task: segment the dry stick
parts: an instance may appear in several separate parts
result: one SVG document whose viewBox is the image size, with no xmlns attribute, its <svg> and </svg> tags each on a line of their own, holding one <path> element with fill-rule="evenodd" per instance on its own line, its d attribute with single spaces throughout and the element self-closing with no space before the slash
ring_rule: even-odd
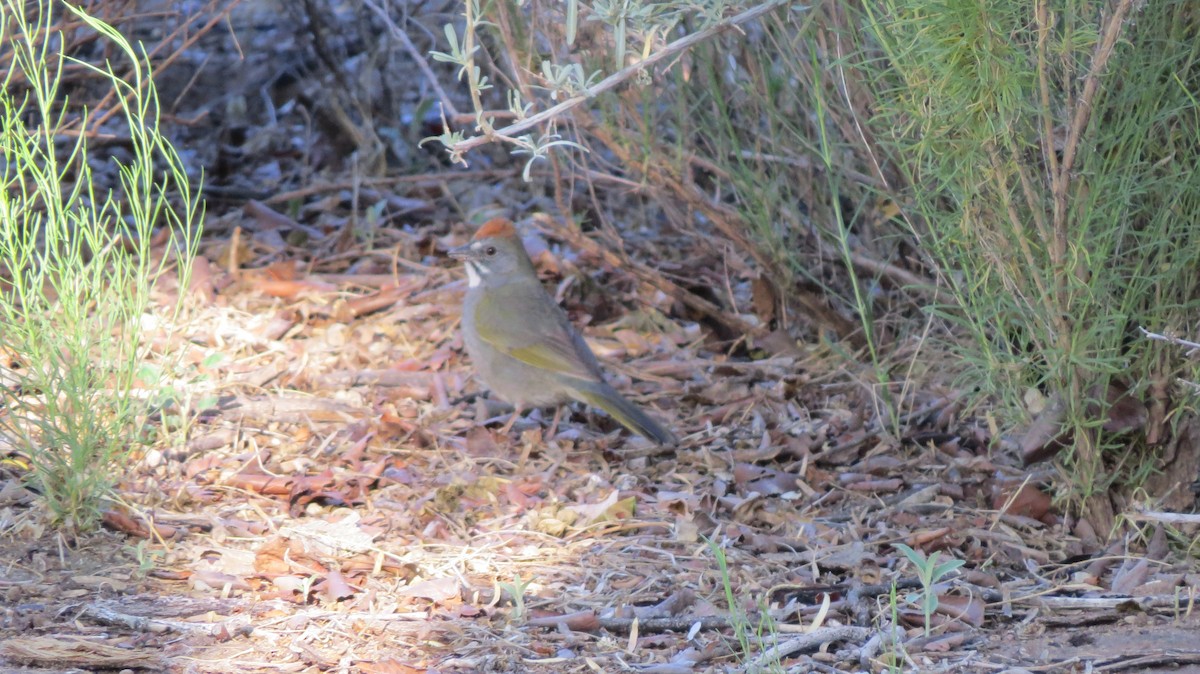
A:
<svg viewBox="0 0 1200 674">
<path fill-rule="evenodd" d="M 1132 520 L 1139 521 L 1146 521 L 1163 522 L 1171 524 L 1200 524 L 1200 514 L 1179 513 L 1159 511 L 1144 510 L 1131 513 L 1126 513 L 1126 517 Z"/>
<path fill-rule="evenodd" d="M 187 33 L 193 22 L 217 3 L 213 0 L 202 10 L 189 17 L 170 34 L 164 37 L 156 47 L 145 54 L 147 62 L 151 63 L 161 50 L 181 35 L 187 35 L 183 42 L 162 61 L 153 66 L 153 77 L 159 77 L 184 53 L 222 21 L 227 21 L 229 15 L 240 0 L 236 0 L 214 15 L 195 32 Z M 92 127 L 99 130 L 120 108 L 114 104 L 92 121 Z M 118 90 L 114 88 L 93 109 L 104 109 L 118 94 Z M 136 92 L 121 96 L 121 107 L 125 107 Z M 152 80 L 148 76 L 143 83 L 144 87 Z M 143 92 L 137 92 L 138 96 Z"/>
<path fill-rule="evenodd" d="M 1113 51 L 1126 15 L 1132 6 L 1132 0 L 1121 0 L 1117 5 L 1105 28 L 1103 38 L 1097 45 L 1091 68 L 1086 76 L 1083 92 L 1075 108 L 1075 112 L 1063 151 L 1063 157 L 1057 182 L 1055 186 L 1055 206 L 1054 219 L 1056 246 L 1064 256 L 1067 246 L 1066 242 L 1065 219 L 1069 179 L 1082 135 L 1088 122 L 1099 84 L 1099 80 Z"/>
<path fill-rule="evenodd" d="M 1052 29 L 1049 17 L 1048 0 L 1038 0 L 1035 13 L 1038 33 L 1037 48 L 1037 67 L 1041 108 L 1039 115 L 1042 121 L 1041 142 L 1042 152 L 1050 177 L 1052 194 L 1057 194 L 1060 190 L 1059 184 L 1060 178 L 1057 154 L 1054 148 L 1054 121 L 1052 115 L 1055 108 L 1051 103 L 1049 79 L 1049 60 L 1048 39 Z M 1046 231 L 1042 235 L 1044 241 L 1048 243 L 1050 239 Z"/>
<path fill-rule="evenodd" d="M 636 622 L 639 633 L 686 632 L 698 623 L 703 630 L 722 629 L 732 627 L 733 622 L 730 617 L 722 615 L 697 616 L 684 616 L 642 619 L 634 618 L 599 618 L 597 627 L 618 634 L 628 634 Z"/>
<path fill-rule="evenodd" d="M 824 457 L 856 447 L 863 444 L 868 440 L 882 434 L 889 425 L 876 419 L 864 429 L 862 435 L 829 448 L 825 448 L 814 454 L 813 458 L 818 460 Z M 942 396 L 928 403 L 919 409 L 902 416 L 897 420 L 899 425 L 906 424 L 914 420 L 941 410 L 953 402 L 951 396 Z M 810 432 L 815 432 L 827 425 L 824 421 L 810 428 Z M 793 424 L 785 430 L 789 431 L 798 424 Z"/>
<path fill-rule="evenodd" d="M 872 630 L 864 627 L 850 626 L 832 626 L 818 629 L 789 639 L 764 651 L 753 660 L 750 669 L 753 670 L 758 667 L 766 667 L 798 652 L 817 649 L 827 643 L 848 641 L 859 642 L 867 640 L 872 635 Z"/>
<path fill-rule="evenodd" d="M 1090 671 L 1097 672 L 1112 672 L 1129 670 L 1134 671 L 1177 671 L 1181 665 L 1200 663 L 1200 653 L 1173 649 L 1168 649 L 1164 652 L 1145 655 L 1118 655 L 1104 661 L 1090 661 Z M 1055 671 L 1068 671 L 1078 658 L 1060 663 L 1052 663 L 1062 666 Z"/>
<path fill-rule="evenodd" d="M 1151 340 L 1168 342 L 1193 350 L 1200 349 L 1200 343 L 1193 342 L 1172 336 L 1155 333 L 1150 332 L 1140 325 L 1138 330 L 1147 338 Z"/>
<path fill-rule="evenodd" d="M 651 267 L 604 247 L 572 228 L 558 226 L 554 219 L 544 214 L 534 214 L 533 219 L 545 223 L 558 236 L 564 239 L 577 249 L 601 257 L 607 264 L 630 271 L 635 277 L 683 303 L 692 309 L 710 317 L 730 328 L 749 335 L 761 334 L 764 330 L 763 326 L 754 325 L 739 316 L 726 311 L 711 302 L 675 284 Z"/>
<path fill-rule="evenodd" d="M 949 300 L 941 290 L 927 279 L 892 264 L 871 257 L 860 251 L 850 250 L 851 263 L 859 270 L 884 277 L 900 286 L 919 291 L 929 292 L 935 302 L 944 302 Z M 826 259 L 833 259 L 832 254 Z"/>
<path fill-rule="evenodd" d="M 1051 248 L 1051 259 L 1057 268 L 1064 265 L 1068 247 L 1066 217 L 1068 193 L 1071 183 L 1070 176 L 1083 133 L 1087 126 L 1098 89 L 1100 76 L 1104 71 L 1120 33 L 1124 18 L 1133 4 L 1131 0 L 1120 0 L 1105 26 L 1102 40 L 1097 44 L 1090 70 L 1086 76 L 1082 94 L 1076 104 L 1072 120 L 1063 149 L 1063 158 L 1057 174 L 1052 181 L 1054 204 L 1052 223 L 1052 240 L 1047 242 Z M 1055 321 L 1058 325 L 1059 342 L 1066 340 L 1069 333 L 1063 317 L 1055 315 Z M 1067 297 L 1067 277 L 1059 273 L 1056 297 Z M 1085 446 L 1079 449 L 1086 457 L 1093 449 Z M 1080 440 L 1086 442 L 1089 436 L 1081 435 Z"/>
<path fill-rule="evenodd" d="M 1133 4 L 1133 0 L 1119 0 L 1104 29 L 1103 36 L 1096 48 L 1091 66 L 1086 76 L 1082 94 L 1077 102 L 1063 151 L 1063 157 L 1054 194 L 1053 236 L 1051 259 L 1057 269 L 1065 266 L 1068 247 L 1067 234 L 1067 208 L 1068 190 L 1071 185 L 1070 176 L 1081 140 L 1088 123 L 1099 85 L 1099 80 L 1113 51 L 1125 18 Z M 1112 513 L 1105 499 L 1089 498 L 1085 509 L 1092 521 L 1111 519 Z M 1096 439 L 1092 433 L 1078 433 L 1076 439 L 1076 455 L 1085 458 L 1094 457 L 1098 451 L 1095 445 Z M 1069 334 L 1062 312 L 1055 312 L 1054 319 L 1059 327 L 1058 335 L 1060 346 L 1064 346 Z M 1066 274 L 1058 274 L 1057 297 L 1069 298 Z M 1076 367 L 1069 381 L 1076 394 L 1080 393 L 1082 372 Z M 1086 269 L 1081 266 L 1076 268 L 1076 275 L 1086 273 Z"/>
<path fill-rule="evenodd" d="M 293 395 L 271 395 L 264 397 L 254 398 L 243 396 L 233 396 L 228 399 L 223 399 L 218 406 L 219 414 L 223 419 L 247 421 L 260 420 L 287 423 L 303 423 L 309 421 L 324 421 L 337 422 L 360 418 L 366 414 L 367 409 L 330 400 Z"/>
<path fill-rule="evenodd" d="M 650 182 L 659 184 L 684 202 L 694 206 L 706 216 L 717 230 L 740 249 L 747 251 L 761 268 L 767 270 L 776 278 L 785 277 L 784 273 L 755 246 L 751 245 L 745 234 L 749 230 L 740 214 L 723 204 L 714 203 L 699 191 L 694 184 L 678 179 L 651 164 L 643 166 L 641 160 L 633 160 L 617 141 L 603 129 L 593 125 L 588 131 L 596 137 L 620 160 L 629 166 L 641 166 L 640 170 L 650 178 Z M 788 289 L 789 299 L 800 304 L 812 323 L 829 327 L 842 337 L 852 338 L 857 326 L 826 306 L 824 298 L 801 287 L 794 286 Z"/>
<path fill-rule="evenodd" d="M 188 634 L 198 633 L 213 636 L 219 635 L 224 631 L 230 633 L 237 633 L 249 626 L 248 619 L 233 618 L 219 623 L 197 623 L 127 614 L 104 605 L 88 604 L 79 613 L 79 617 L 87 617 L 102 625 L 116 626 L 140 633 L 153 633 L 174 632 Z"/>
<path fill-rule="evenodd" d="M 629 633 L 636 623 L 639 633 L 656 633 L 669 631 L 686 632 L 698 624 L 702 630 L 733 628 L 736 617 L 728 615 L 679 615 L 659 618 L 597 618 L 593 624 L 589 619 L 585 628 L 575 627 L 576 631 L 589 631 L 600 629 L 619 634 Z M 847 603 L 858 603 L 870 598 L 889 594 L 892 590 L 904 590 L 924 587 L 918 579 L 908 578 L 892 583 L 865 585 L 846 583 L 820 589 L 819 593 L 843 592 L 847 594 Z M 789 653 L 806 648 L 804 639 L 817 638 L 816 645 L 834 640 L 863 639 L 865 635 L 838 636 L 834 628 L 826 628 L 798 638 L 797 643 Z M 568 616 L 551 616 L 527 620 L 530 625 L 545 627 L 555 626 L 587 613 Z M 999 592 L 976 588 L 985 600 L 1000 600 Z M 752 624 L 758 621 L 761 616 L 755 612 L 744 617 Z M 857 630 L 866 628 L 852 628 Z"/>
<path fill-rule="evenodd" d="M 728 29 L 752 20 L 786 4 L 786 0 L 770 0 L 701 31 L 684 37 L 671 43 L 660 51 L 636 63 L 627 66 L 576 96 L 550 108 L 509 126 L 455 143 L 449 149 L 452 156 L 459 157 L 470 149 L 491 142 L 497 138 L 510 140 L 517 134 L 558 116 L 611 89 L 657 62 L 682 52 Z"/>
<path fill-rule="evenodd" d="M 1126 611 L 1133 608 L 1149 613 L 1155 610 L 1163 610 L 1181 612 L 1186 609 L 1187 595 L 1173 595 L 1126 596 L 1120 597 L 1087 597 L 1055 596 L 1013 597 L 1012 603 L 1027 603 L 1056 609 L 1085 610 L 1117 610 Z"/>
<path fill-rule="evenodd" d="M 422 54 L 418 51 L 406 32 L 399 28 L 385 10 L 372 0 L 366 0 L 365 5 L 378 15 L 387 27 L 392 36 L 399 40 L 414 61 L 425 78 L 436 93 L 442 105 L 443 111 L 452 117 L 458 118 L 460 114 L 447 94 L 441 86 L 437 77 Z"/>
</svg>

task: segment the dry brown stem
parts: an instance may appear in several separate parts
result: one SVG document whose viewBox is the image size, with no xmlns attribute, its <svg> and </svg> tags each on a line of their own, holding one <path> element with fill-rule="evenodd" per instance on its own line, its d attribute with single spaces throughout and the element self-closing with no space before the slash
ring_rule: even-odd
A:
<svg viewBox="0 0 1200 674">
<path fill-rule="evenodd" d="M 783 0 L 770 0 L 708 28 L 675 41 L 654 54 L 611 75 L 582 93 L 552 107 L 509 126 L 466 139 L 448 148 L 452 156 L 460 157 L 466 152 L 478 146 L 497 140 L 511 140 L 517 135 L 542 123 L 553 119 L 591 99 L 614 88 L 651 65 L 685 51 L 727 30 L 757 18 L 787 3 Z"/>
</svg>

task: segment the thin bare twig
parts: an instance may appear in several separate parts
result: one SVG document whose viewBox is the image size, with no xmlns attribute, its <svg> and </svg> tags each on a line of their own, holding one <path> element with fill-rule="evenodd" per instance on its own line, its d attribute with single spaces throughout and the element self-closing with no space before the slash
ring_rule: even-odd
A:
<svg viewBox="0 0 1200 674">
<path fill-rule="evenodd" d="M 1171 524 L 1200 524 L 1200 514 L 1182 513 L 1167 512 L 1161 511 L 1142 510 L 1132 513 L 1128 513 L 1127 517 L 1134 520 L 1146 521 L 1163 522 Z"/>
<path fill-rule="evenodd" d="M 153 77 L 161 77 L 176 60 L 216 26 L 223 21 L 227 21 L 233 9 L 242 0 L 234 0 L 218 12 L 215 8 L 219 3 L 215 0 L 211 0 L 204 8 L 193 12 L 169 34 L 163 37 L 155 47 L 148 51 L 142 48 L 142 54 L 148 63 L 152 64 Z M 109 119 L 123 108 L 135 94 L 132 90 L 121 95 L 118 89 L 114 88 L 92 109 L 104 111 L 91 121 L 92 129 L 101 129 Z M 181 38 L 182 42 L 161 61 L 155 60 L 161 52 Z M 209 16 L 208 21 L 198 29 L 192 31 L 192 25 L 204 16 Z M 116 105 L 111 102 L 119 96 L 121 100 L 121 105 Z M 149 83 L 149 77 L 146 82 L 141 83 L 143 90 Z M 135 92 L 139 95 L 144 92 Z"/>
<path fill-rule="evenodd" d="M 786 0 L 770 0 L 701 31 L 684 37 L 671 43 L 658 52 L 636 63 L 627 66 L 576 96 L 568 99 L 559 104 L 516 123 L 490 133 L 485 133 L 461 141 L 448 148 L 453 156 L 460 156 L 469 150 L 497 139 L 510 140 L 517 134 L 556 117 L 613 88 L 655 63 L 680 53 L 728 29 L 750 21 L 786 4 Z"/>
<path fill-rule="evenodd" d="M 764 332 L 763 326 L 752 324 L 740 316 L 722 309 L 715 304 L 683 288 L 669 280 L 653 268 L 599 244 L 573 228 L 560 226 L 552 217 L 544 214 L 534 214 L 533 220 L 540 223 L 549 231 L 566 240 L 574 247 L 597 255 L 613 266 L 626 269 L 638 279 L 651 285 L 695 310 L 708 316 L 743 334 L 756 335 Z"/>
<path fill-rule="evenodd" d="M 873 631 L 865 627 L 849 626 L 832 626 L 821 628 L 812 632 L 793 637 L 763 651 L 752 662 L 752 669 L 758 667 L 765 667 L 772 663 L 779 661 L 801 651 L 815 650 L 826 644 L 845 641 L 854 642 L 864 641 L 870 637 Z"/>
<path fill-rule="evenodd" d="M 1200 349 L 1200 343 L 1194 342 L 1171 336 L 1151 332 L 1139 325 L 1139 331 L 1148 339 L 1158 341 L 1163 341 L 1185 347 L 1192 350 Z"/>
<path fill-rule="evenodd" d="M 440 84 L 437 76 L 432 70 L 424 56 L 417 49 L 405 31 L 400 28 L 392 19 L 385 9 L 372 0 L 366 0 L 365 5 L 375 13 L 384 23 L 393 37 L 399 41 L 413 60 L 438 97 L 446 114 L 451 117 L 458 117 L 460 114 L 450 98 Z"/>
</svg>

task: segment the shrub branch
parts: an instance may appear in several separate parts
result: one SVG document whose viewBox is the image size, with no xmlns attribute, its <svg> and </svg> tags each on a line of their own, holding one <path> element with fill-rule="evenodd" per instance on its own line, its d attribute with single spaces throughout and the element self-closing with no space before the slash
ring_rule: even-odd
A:
<svg viewBox="0 0 1200 674">
<path fill-rule="evenodd" d="M 543 111 L 501 129 L 489 131 L 485 129 L 484 133 L 455 143 L 449 149 L 452 157 L 460 157 L 469 150 L 496 140 L 515 142 L 516 135 L 542 123 L 553 119 L 589 100 L 609 91 L 651 65 L 685 51 L 729 29 L 756 19 L 785 4 L 787 0 L 769 0 L 708 28 L 686 36 L 669 44 L 660 51 L 622 69 L 579 94 Z"/>
<path fill-rule="evenodd" d="M 1082 135 L 1087 125 L 1099 85 L 1099 79 L 1106 67 L 1120 33 L 1125 17 L 1133 4 L 1132 0 L 1120 0 L 1105 27 L 1102 40 L 1097 46 L 1091 67 L 1086 77 L 1083 92 L 1075 108 L 1071 125 L 1063 151 L 1063 157 L 1058 180 L 1056 185 L 1054 221 L 1058 237 L 1057 245 L 1059 255 L 1065 255 L 1066 243 L 1065 221 L 1067 210 L 1068 177 L 1073 165 Z"/>
</svg>

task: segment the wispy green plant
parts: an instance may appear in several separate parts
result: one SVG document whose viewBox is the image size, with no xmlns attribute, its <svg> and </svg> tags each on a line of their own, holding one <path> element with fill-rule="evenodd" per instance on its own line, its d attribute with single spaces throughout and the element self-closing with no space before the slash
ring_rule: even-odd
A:
<svg viewBox="0 0 1200 674">
<path fill-rule="evenodd" d="M 887 642 L 891 650 L 885 654 L 888 671 L 898 674 L 901 672 L 900 665 L 905 656 L 904 651 L 904 644 L 900 644 L 895 634 L 899 632 L 900 620 L 900 597 L 896 592 L 896 584 L 892 582 L 892 587 L 888 591 L 888 612 L 892 617 L 892 624 L 889 631 L 890 637 Z"/>
<path fill-rule="evenodd" d="M 165 550 L 152 547 L 155 543 L 149 539 L 139 539 L 135 545 L 124 545 L 124 550 L 132 555 L 137 562 L 137 567 L 134 573 L 137 578 L 141 579 L 147 576 L 167 554 Z"/>
<path fill-rule="evenodd" d="M 524 595 L 533 580 L 522 580 L 519 576 L 515 576 L 512 582 L 505 582 L 498 584 L 501 589 L 509 598 L 513 605 L 512 618 L 514 622 L 522 622 L 526 617 L 526 609 Z"/>
<path fill-rule="evenodd" d="M 713 540 L 705 538 L 707 545 L 716 562 L 723 593 L 728 608 L 729 622 L 737 642 L 739 657 L 744 662 L 751 660 L 755 653 L 762 653 L 778 645 L 778 632 L 765 603 L 765 598 L 759 602 L 758 622 L 752 622 L 751 618 L 743 608 L 741 602 L 734 592 L 728 561 L 723 548 Z M 783 672 L 782 664 L 777 660 L 756 666 L 753 671 L 758 672 Z"/>
<path fill-rule="evenodd" d="M 1103 433 L 1110 379 L 1128 376 L 1138 397 L 1143 383 L 1176 373 L 1183 363 L 1136 337 L 1136 326 L 1185 329 L 1200 308 L 1194 271 L 1200 258 L 1200 173 L 1195 142 L 1200 135 L 1200 112 L 1189 93 L 1200 90 L 1200 19 L 1189 2 L 1068 4 L 949 0 L 932 9 L 927 3 L 889 0 L 863 6 L 869 28 L 890 67 L 872 73 L 877 99 L 873 128 L 891 130 L 886 142 L 908 182 L 906 209 L 957 303 L 931 308 L 975 338 L 961 354 L 974 366 L 966 371 L 976 385 L 1008 402 L 999 414 L 1020 422 L 1022 394 L 1036 388 L 1063 402 L 1065 429 L 1073 434 L 1073 451 L 1064 457 L 1073 503 L 1083 503 L 1100 527 L 1112 519 L 1104 491 L 1123 477 L 1105 468 L 1105 450 L 1117 442 Z"/>
<path fill-rule="evenodd" d="M 888 336 L 920 333 L 922 316 L 897 310 L 896 299 L 905 292 L 924 302 L 931 294 L 932 280 L 918 273 L 907 273 L 890 263 L 915 247 L 914 238 L 901 221 L 879 211 L 894 211 L 895 198 L 887 185 L 892 174 L 866 126 L 870 102 L 863 99 L 851 62 L 862 47 L 862 32 L 835 27 L 842 10 L 828 5 L 802 12 L 778 12 L 763 18 L 745 45 L 726 39 L 694 49 L 695 65 L 690 73 L 675 71 L 672 115 L 661 109 L 659 119 L 634 128 L 670 129 L 658 135 L 679 139 L 675 147 L 652 150 L 645 163 L 675 175 L 689 175 L 698 156 L 718 167 L 726 178 L 718 182 L 728 208 L 714 215 L 722 234 L 748 253 L 789 305 L 778 315 L 780 328 L 812 327 L 818 336 L 829 335 L 848 361 L 865 360 L 871 365 L 873 404 L 897 436 L 907 399 L 896 383 L 894 354 L 881 346 L 898 344 Z M 627 132 L 611 134 L 632 144 L 655 140 Z M 906 374 L 922 378 L 928 372 L 908 367 Z M 939 371 L 934 376 L 949 378 L 950 373 Z M 899 292 L 888 287 L 910 286 Z M 913 365 L 926 368 L 923 358 Z"/>
<path fill-rule="evenodd" d="M 0 352 L 4 358 L 0 391 L 0 442 L 30 454 L 33 484 L 56 521 L 71 529 L 86 529 L 99 521 L 103 498 L 121 473 L 118 468 L 142 440 L 146 407 L 137 393 L 136 373 L 147 348 L 140 336 L 140 324 L 150 304 L 150 292 L 162 273 L 173 267 L 182 288 L 186 285 L 199 228 L 199 207 L 180 158 L 159 130 L 159 108 L 145 52 L 135 48 L 111 27 L 66 4 L 61 4 L 115 47 L 129 73 L 121 78 L 112 65 L 81 64 L 114 88 L 128 135 L 129 160 L 114 161 L 119 184 L 110 189 L 97 188 L 92 169 L 105 159 L 87 145 L 89 120 L 85 112 L 73 112 L 59 86 L 67 55 L 54 51 L 70 41 L 55 32 L 55 2 L 0 2 L 0 36 L 13 57 L 0 91 L 0 280 Z"/>
<path fill-rule="evenodd" d="M 918 579 L 922 586 L 922 593 L 910 599 L 919 605 L 923 613 L 925 635 L 929 636 L 931 625 L 931 618 L 938 605 L 938 591 L 936 586 L 949 574 L 966 563 L 962 560 L 956 559 L 949 559 L 939 563 L 940 551 L 935 551 L 927 557 L 905 544 L 898 543 L 893 546 L 901 551 L 913 566 L 917 573 Z"/>
</svg>

